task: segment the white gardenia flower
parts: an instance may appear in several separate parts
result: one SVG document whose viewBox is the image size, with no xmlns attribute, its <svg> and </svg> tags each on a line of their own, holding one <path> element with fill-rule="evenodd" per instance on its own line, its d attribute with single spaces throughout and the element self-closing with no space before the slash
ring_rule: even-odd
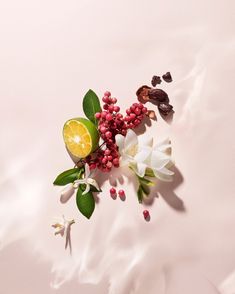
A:
<svg viewBox="0 0 235 294">
<path fill-rule="evenodd" d="M 144 177 L 147 168 L 151 169 L 156 177 L 164 181 L 170 181 L 174 173 L 167 168 L 172 162 L 171 154 L 167 152 L 171 149 L 171 145 L 169 139 L 166 140 L 154 146 L 153 145 L 153 138 L 148 138 L 145 136 L 140 136 L 139 138 L 133 130 L 129 129 L 127 133 L 126 137 L 119 134 L 116 137 L 116 144 L 118 145 L 121 158 L 120 159 L 120 165 L 128 165 L 132 167 L 138 176 Z"/>
<path fill-rule="evenodd" d="M 89 192 L 91 187 L 89 186 L 94 186 L 97 190 L 101 190 L 100 189 L 97 182 L 91 176 L 91 172 L 88 164 L 85 164 L 85 173 L 83 178 L 81 179 L 75 180 L 74 183 L 71 183 L 67 185 L 66 186 L 62 191 L 60 199 L 61 203 L 65 203 L 74 195 L 75 189 L 77 189 L 78 188 L 80 184 L 86 184 L 86 188 L 84 192 L 81 194 L 83 195 Z"/>
</svg>

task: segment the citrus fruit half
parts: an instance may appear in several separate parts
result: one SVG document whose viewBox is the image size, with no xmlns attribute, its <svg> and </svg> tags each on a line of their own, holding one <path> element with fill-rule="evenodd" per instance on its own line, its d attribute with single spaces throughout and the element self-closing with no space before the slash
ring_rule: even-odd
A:
<svg viewBox="0 0 235 294">
<path fill-rule="evenodd" d="M 84 158 L 86 157 L 95 150 L 98 146 L 99 138 L 99 134 L 96 127 L 95 126 L 92 122 L 87 119 L 83 118 L 75 118 L 67 121 L 64 125 L 63 131 L 63 135 L 64 141 L 69 152 L 74 156 L 80 158 Z"/>
</svg>

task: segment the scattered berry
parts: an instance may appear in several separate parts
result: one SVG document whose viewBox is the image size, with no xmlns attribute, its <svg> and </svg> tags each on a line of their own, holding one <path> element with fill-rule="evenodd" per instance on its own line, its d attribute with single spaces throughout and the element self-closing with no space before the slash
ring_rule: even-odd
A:
<svg viewBox="0 0 235 294">
<path fill-rule="evenodd" d="M 123 190 L 119 190 L 118 195 L 119 193 L 120 198 L 126 197 L 125 196 L 125 191 Z"/>
<path fill-rule="evenodd" d="M 116 189 L 112 187 L 110 190 L 110 194 L 113 195 L 117 194 L 116 193 Z"/>
<path fill-rule="evenodd" d="M 143 213 L 144 218 L 147 219 L 150 217 L 149 211 L 148 210 L 144 210 Z"/>
</svg>

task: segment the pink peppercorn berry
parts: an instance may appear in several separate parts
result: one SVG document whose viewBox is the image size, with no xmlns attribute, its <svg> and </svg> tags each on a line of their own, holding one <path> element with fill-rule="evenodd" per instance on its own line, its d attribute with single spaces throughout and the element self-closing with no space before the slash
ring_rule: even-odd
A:
<svg viewBox="0 0 235 294">
<path fill-rule="evenodd" d="M 118 194 L 120 198 L 124 198 L 125 196 L 125 191 L 121 189 L 121 190 L 118 191 Z"/>
<path fill-rule="evenodd" d="M 143 213 L 144 218 L 147 219 L 150 217 L 149 211 L 148 210 L 144 210 Z"/>
<path fill-rule="evenodd" d="M 110 190 L 110 194 L 113 195 L 117 194 L 116 193 L 116 189 L 112 187 Z"/>
</svg>

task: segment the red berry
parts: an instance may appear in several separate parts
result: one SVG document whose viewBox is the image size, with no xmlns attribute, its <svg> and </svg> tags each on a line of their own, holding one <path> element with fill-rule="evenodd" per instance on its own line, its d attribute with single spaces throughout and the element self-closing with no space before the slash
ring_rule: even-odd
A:
<svg viewBox="0 0 235 294">
<path fill-rule="evenodd" d="M 96 118 L 99 119 L 101 118 L 101 113 L 99 112 L 98 111 L 95 115 Z"/>
<path fill-rule="evenodd" d="M 105 134 L 106 138 L 110 139 L 111 137 L 112 139 L 112 133 L 109 131 L 108 130 Z"/>
<path fill-rule="evenodd" d="M 103 109 L 108 110 L 108 106 L 109 107 L 107 103 L 103 105 Z"/>
<path fill-rule="evenodd" d="M 108 155 L 108 161 L 112 161 L 113 157 L 110 155 Z"/>
<path fill-rule="evenodd" d="M 143 106 L 142 111 L 143 114 L 147 113 L 147 109 L 148 108 L 144 107 Z"/>
<path fill-rule="evenodd" d="M 137 116 L 133 113 L 131 113 L 130 116 L 131 120 L 135 119 L 136 117 Z"/>
<path fill-rule="evenodd" d="M 102 160 L 102 164 L 106 164 L 107 162 L 107 158 L 105 156 Z"/>
<path fill-rule="evenodd" d="M 112 187 L 110 190 L 110 194 L 112 195 L 116 194 L 116 189 Z"/>
<path fill-rule="evenodd" d="M 144 210 L 143 213 L 143 215 L 145 219 L 149 218 L 150 215 L 148 210 Z"/>
<path fill-rule="evenodd" d="M 118 119 L 122 119 L 123 117 L 123 115 L 119 113 L 118 112 L 117 117 Z"/>
<path fill-rule="evenodd" d="M 101 116 L 102 118 L 106 118 L 107 112 L 106 111 L 102 111 Z"/>
<path fill-rule="evenodd" d="M 93 163 L 89 165 L 90 169 L 91 170 L 96 169 L 96 163 Z"/>
<path fill-rule="evenodd" d="M 118 106 L 114 106 L 114 110 L 115 112 L 119 112 L 120 111 L 120 107 Z"/>
<path fill-rule="evenodd" d="M 117 101 L 117 99 L 116 98 L 112 98 L 111 101 L 114 105 Z"/>
<path fill-rule="evenodd" d="M 138 115 L 142 114 L 141 113 L 141 109 L 137 107 L 135 110 L 135 114 Z"/>
<path fill-rule="evenodd" d="M 105 117 L 107 121 L 111 121 L 113 118 L 111 114 L 110 113 L 105 116 Z"/>
<path fill-rule="evenodd" d="M 131 114 L 131 110 L 129 109 L 126 110 L 127 115 L 130 115 Z"/>
<path fill-rule="evenodd" d="M 123 190 L 119 190 L 119 192 L 118 193 L 121 198 L 125 196 L 125 191 Z"/>
<path fill-rule="evenodd" d="M 111 153 L 112 152 L 108 149 L 106 149 L 104 153 L 106 154 L 104 155 L 110 155 Z"/>
<path fill-rule="evenodd" d="M 141 110 L 143 107 L 144 107 L 142 103 L 139 103 L 138 106 Z"/>
<path fill-rule="evenodd" d="M 119 165 L 119 158 L 115 158 L 113 159 L 113 163 L 116 167 L 116 165 Z"/>
<path fill-rule="evenodd" d="M 112 162 L 108 161 L 106 165 L 107 167 L 107 168 L 111 169 L 112 165 Z"/>
<path fill-rule="evenodd" d="M 107 129 L 105 128 L 107 127 L 101 126 L 100 128 L 100 132 L 103 133 L 105 133 Z"/>
<path fill-rule="evenodd" d="M 111 95 L 112 94 L 108 91 L 107 90 L 104 94 L 104 96 L 110 97 Z"/>
<path fill-rule="evenodd" d="M 129 122 L 131 120 L 130 116 L 126 116 L 125 119 L 125 121 Z"/>
<path fill-rule="evenodd" d="M 108 109 L 111 114 L 114 110 L 114 107 L 111 103 L 111 105 L 109 105 Z"/>
</svg>

